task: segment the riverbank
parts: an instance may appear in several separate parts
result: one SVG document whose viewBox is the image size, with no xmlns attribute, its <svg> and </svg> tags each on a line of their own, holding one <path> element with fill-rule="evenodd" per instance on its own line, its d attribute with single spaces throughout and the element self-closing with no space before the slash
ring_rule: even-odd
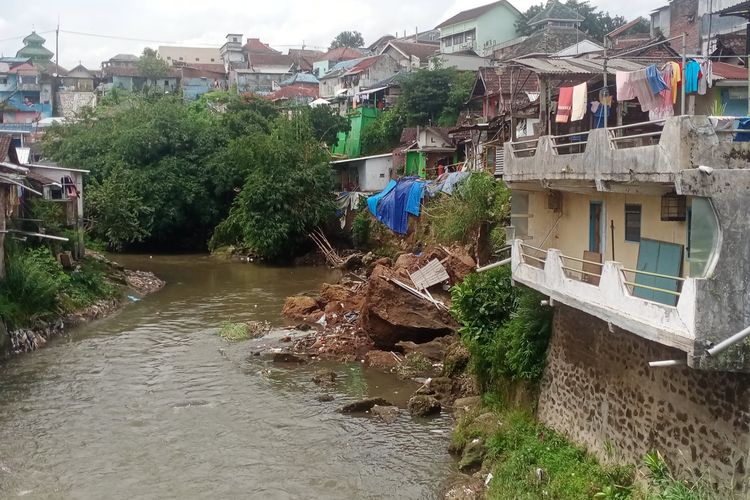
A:
<svg viewBox="0 0 750 500">
<path fill-rule="evenodd" d="M 91 303 L 82 307 L 60 313 L 52 318 L 46 317 L 19 328 L 8 328 L 0 320 L 0 358 L 31 352 L 45 346 L 50 339 L 64 335 L 66 330 L 94 320 L 106 317 L 119 310 L 127 304 L 160 290 L 166 283 L 151 272 L 127 269 L 97 252 L 88 252 L 73 272 L 94 274 L 86 278 L 90 281 L 103 281 L 107 286 L 98 285 L 93 288 L 106 290 L 100 293 L 101 298 L 86 297 L 85 301 Z"/>
</svg>

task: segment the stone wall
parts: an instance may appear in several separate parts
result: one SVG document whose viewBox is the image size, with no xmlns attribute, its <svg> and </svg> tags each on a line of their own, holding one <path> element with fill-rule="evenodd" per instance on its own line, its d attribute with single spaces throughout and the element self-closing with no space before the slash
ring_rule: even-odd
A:
<svg viewBox="0 0 750 500">
<path fill-rule="evenodd" d="M 655 449 L 660 451 L 676 472 L 686 478 L 702 477 L 724 492 L 750 492 L 750 479 L 746 471 L 750 464 L 750 375 L 693 370 L 686 367 L 648 368 L 648 361 L 684 358 L 684 353 L 641 338 L 620 329 L 609 330 L 607 323 L 577 310 L 556 304 L 553 334 L 548 355 L 548 365 L 541 386 L 538 414 L 541 421 L 588 448 L 604 462 L 622 461 L 639 463 L 646 452 Z"/>
<path fill-rule="evenodd" d="M 97 101 L 95 92 L 61 91 L 57 91 L 55 98 L 55 109 L 56 116 L 61 116 L 70 119 L 75 118 L 78 113 L 85 107 L 95 107 Z"/>
</svg>

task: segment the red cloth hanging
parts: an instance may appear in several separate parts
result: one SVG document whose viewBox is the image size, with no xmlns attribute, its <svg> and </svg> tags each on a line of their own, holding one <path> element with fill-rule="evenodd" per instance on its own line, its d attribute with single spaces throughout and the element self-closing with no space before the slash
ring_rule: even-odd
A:
<svg viewBox="0 0 750 500">
<path fill-rule="evenodd" d="M 558 123 L 567 123 L 570 117 L 572 108 L 573 92 L 573 87 L 560 87 L 559 92 L 557 111 L 555 122 Z"/>
</svg>

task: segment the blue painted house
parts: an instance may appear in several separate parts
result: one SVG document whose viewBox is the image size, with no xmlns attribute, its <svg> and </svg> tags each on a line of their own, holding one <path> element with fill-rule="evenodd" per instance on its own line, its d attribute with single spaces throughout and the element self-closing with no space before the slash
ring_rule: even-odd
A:
<svg viewBox="0 0 750 500">
<path fill-rule="evenodd" d="M 0 109 L 2 113 L 0 123 L 30 123 L 52 116 L 53 110 L 52 83 L 43 81 L 43 72 L 28 59 L 18 58 L 0 58 Z"/>
</svg>

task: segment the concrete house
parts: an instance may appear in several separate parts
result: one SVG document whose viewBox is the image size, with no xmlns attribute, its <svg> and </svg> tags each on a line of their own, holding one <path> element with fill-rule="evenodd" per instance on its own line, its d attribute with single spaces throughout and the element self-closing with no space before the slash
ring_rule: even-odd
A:
<svg viewBox="0 0 750 500">
<path fill-rule="evenodd" d="M 95 107 L 97 102 L 97 96 L 95 92 L 95 83 L 97 79 L 96 75 L 81 64 L 61 75 L 60 79 L 61 85 L 57 87 L 55 94 L 55 115 L 68 119 L 74 118 L 77 115 L 86 107 Z M 64 71 L 61 67 L 57 71 Z"/>
<path fill-rule="evenodd" d="M 0 108 L 2 112 L 2 123 L 9 124 L 29 124 L 52 116 L 53 107 L 52 88 L 52 82 L 44 76 L 39 66 L 32 64 L 30 59 L 17 58 L 0 58 Z"/>
<path fill-rule="evenodd" d="M 340 63 L 330 72 L 320 79 L 320 96 L 324 98 L 334 97 L 342 95 L 355 96 L 361 89 L 370 88 L 377 82 L 384 80 L 396 74 L 401 69 L 398 62 L 388 55 L 383 54 Z"/>
<path fill-rule="evenodd" d="M 456 147 L 448 135 L 448 129 L 429 126 L 427 127 L 417 127 L 411 130 L 406 128 L 402 133 L 402 140 L 407 136 L 407 142 L 394 151 L 394 168 L 398 171 L 402 171 L 405 176 L 418 176 L 423 179 L 434 178 L 447 171 L 448 166 L 455 164 Z"/>
<path fill-rule="evenodd" d="M 409 70 L 423 68 L 427 67 L 431 58 L 435 55 L 439 48 L 436 44 L 428 44 L 409 42 L 397 40 L 390 40 L 380 52 L 391 57 L 398 62 L 401 69 Z"/>
<path fill-rule="evenodd" d="M 239 92 L 249 92 L 263 95 L 267 95 L 280 88 L 280 82 L 292 75 L 297 70 L 292 57 L 275 50 L 257 38 L 248 38 L 245 44 L 241 44 L 242 34 L 228 34 L 226 43 L 220 48 L 220 55 L 224 63 L 228 78 L 229 85 L 236 85 Z"/>
<path fill-rule="evenodd" d="M 200 64 L 223 65 L 219 48 L 196 47 L 168 46 L 158 46 L 157 55 L 171 65 L 178 65 L 181 63 L 189 65 L 194 64 Z"/>
<path fill-rule="evenodd" d="M 472 51 L 481 56 L 491 55 L 494 46 L 517 37 L 515 22 L 523 16 L 513 5 L 506 0 L 501 0 L 486 5 L 463 11 L 442 22 L 435 28 L 440 30 L 440 52 L 444 54 Z"/>
<path fill-rule="evenodd" d="M 512 191 L 510 244 L 513 281 L 543 292 L 555 310 L 549 362 L 541 388 L 539 416 L 544 423 L 567 433 L 603 459 L 613 449 L 626 460 L 637 463 L 648 450 L 656 448 L 681 472 L 712 470 L 711 480 L 742 495 L 750 485 L 745 465 L 750 438 L 746 425 L 750 364 L 748 283 L 750 279 L 750 219 L 736 216 L 748 208 L 750 142 L 743 133 L 710 117 L 685 115 L 666 118 L 662 124 L 635 123 L 609 130 L 602 128 L 589 130 L 581 143 L 566 148 L 567 136 L 545 136 L 505 143 L 504 179 Z"/>
<path fill-rule="evenodd" d="M 334 170 L 335 184 L 340 191 L 353 192 L 368 192 L 372 193 L 382 191 L 388 184 L 391 178 L 392 162 L 392 154 L 384 154 L 357 158 L 331 161 L 331 165 Z"/>
<path fill-rule="evenodd" d="M 333 70 L 336 65 L 341 62 L 359 59 L 365 56 L 364 52 L 358 49 L 343 47 L 330 49 L 317 60 L 313 64 L 313 68 L 312 72 L 316 77 L 320 78 Z"/>
</svg>

